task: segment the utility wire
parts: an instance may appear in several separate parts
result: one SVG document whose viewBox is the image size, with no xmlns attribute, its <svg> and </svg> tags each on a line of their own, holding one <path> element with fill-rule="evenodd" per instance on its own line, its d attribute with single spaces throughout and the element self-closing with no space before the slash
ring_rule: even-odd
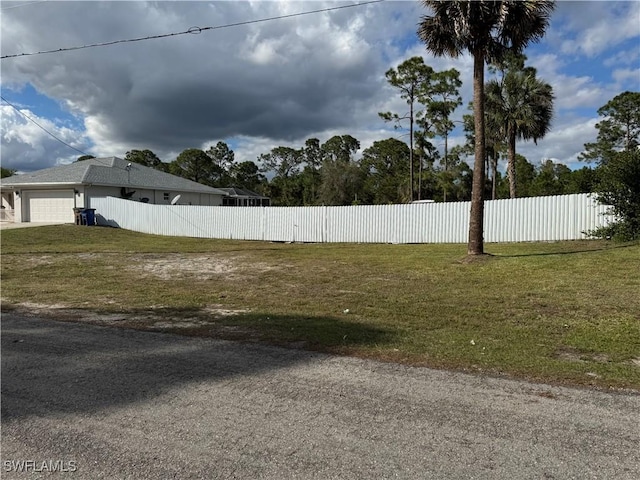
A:
<svg viewBox="0 0 640 480">
<path fill-rule="evenodd" d="M 49 0 L 40 0 L 38 1 L 34 1 L 26 3 L 16 5 L 12 5 L 4 7 L 0 7 L 0 10 L 5 10 L 17 8 L 30 5 L 47 2 Z"/>
<path fill-rule="evenodd" d="M 217 26 L 197 27 L 192 27 L 185 31 L 165 34 L 112 41 L 58 49 L 37 52 L 3 55 L 0 59 L 47 54 L 76 50 L 114 45 L 116 44 L 136 42 L 190 34 L 198 34 L 205 31 L 214 30 L 259 23 L 276 20 L 296 17 L 326 12 L 384 2 L 386 0 L 372 0 L 355 4 L 345 5 L 291 14 L 239 22 Z"/>
<path fill-rule="evenodd" d="M 33 123 L 52 137 L 59 142 L 81 154 L 86 155 L 91 155 L 78 149 L 67 143 L 61 139 L 41 125 L 35 120 L 24 113 L 14 105 L 3 97 L 0 95 L 0 99 L 13 108 L 17 112 L 25 118 Z"/>
</svg>

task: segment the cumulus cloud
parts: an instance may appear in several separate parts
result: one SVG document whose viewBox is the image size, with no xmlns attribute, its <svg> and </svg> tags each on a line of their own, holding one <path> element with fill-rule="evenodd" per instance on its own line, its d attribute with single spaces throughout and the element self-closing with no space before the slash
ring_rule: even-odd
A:
<svg viewBox="0 0 640 480">
<path fill-rule="evenodd" d="M 22 171 L 30 171 L 57 165 L 69 163 L 77 159 L 83 153 L 75 152 L 61 142 L 62 141 L 83 152 L 89 150 L 87 141 L 82 132 L 66 127 L 61 127 L 48 119 L 39 117 L 27 109 L 16 109 L 8 105 L 0 106 L 2 138 L 2 167 Z M 56 140 L 52 135 L 61 140 Z M 45 129 L 51 133 L 46 133 Z"/>
<path fill-rule="evenodd" d="M 618 52 L 604 60 L 603 63 L 604 66 L 609 68 L 622 65 L 623 66 L 638 65 L 640 62 L 640 43 L 635 43 L 631 48 L 625 49 Z"/>
<path fill-rule="evenodd" d="M 624 84 L 628 80 L 639 85 L 640 85 L 640 68 L 630 69 L 632 68 L 626 68 L 622 69 L 615 69 L 612 73 L 612 77 L 619 85 Z"/>
<path fill-rule="evenodd" d="M 555 24 L 561 27 L 551 33 L 563 38 L 561 49 L 563 53 L 571 54 L 580 53 L 589 57 L 593 57 L 618 44 L 638 36 L 638 23 L 640 19 L 640 3 L 636 2 L 622 1 L 595 2 L 589 1 L 578 1 L 576 2 L 558 2 L 558 11 L 559 21 Z"/>
<path fill-rule="evenodd" d="M 530 161 L 537 164 L 547 159 L 554 159 L 558 160 L 571 168 L 580 168 L 586 165 L 582 162 L 578 161 L 578 157 L 584 150 L 584 144 L 595 140 L 596 132 L 595 125 L 598 119 L 581 119 L 577 118 L 572 121 L 565 124 L 559 125 L 555 128 L 543 139 L 538 141 L 537 145 L 532 142 L 519 142 L 518 147 L 519 153 L 523 154 Z"/>
</svg>

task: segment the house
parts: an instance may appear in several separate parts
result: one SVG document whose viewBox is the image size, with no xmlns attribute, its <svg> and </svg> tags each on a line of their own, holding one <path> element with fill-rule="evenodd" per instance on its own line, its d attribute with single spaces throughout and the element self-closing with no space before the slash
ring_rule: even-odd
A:
<svg viewBox="0 0 640 480">
<path fill-rule="evenodd" d="M 223 205 L 228 206 L 270 206 L 270 201 L 269 197 L 263 196 L 250 190 L 234 187 L 226 188 L 219 188 L 228 194 L 228 196 L 223 198 Z"/>
<path fill-rule="evenodd" d="M 223 198 L 228 196 L 227 192 L 207 186 L 139 164 L 131 163 L 116 157 L 96 158 L 4 178 L 0 183 L 1 198 L 3 210 L 13 210 L 13 216 L 16 222 L 65 222 L 73 223 L 75 219 L 74 208 L 91 208 L 91 200 L 95 198 L 116 197 L 154 204 L 164 204 L 168 205 L 172 203 L 214 206 L 223 205 Z"/>
</svg>

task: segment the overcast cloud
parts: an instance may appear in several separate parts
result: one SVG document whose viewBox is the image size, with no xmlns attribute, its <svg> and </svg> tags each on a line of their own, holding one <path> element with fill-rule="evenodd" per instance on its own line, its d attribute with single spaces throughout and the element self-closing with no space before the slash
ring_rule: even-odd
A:
<svg viewBox="0 0 640 480">
<path fill-rule="evenodd" d="M 253 160 L 277 145 L 302 146 L 306 138 L 316 137 L 323 141 L 336 134 L 349 134 L 359 139 L 363 148 L 390 136 L 407 139 L 379 119 L 377 112 L 390 110 L 402 113 L 407 108 L 387 84 L 383 73 L 413 55 L 423 55 L 426 63 L 438 70 L 454 67 L 461 71 L 465 104 L 455 114 L 460 119 L 471 99 L 471 59 L 433 58 L 416 39 L 415 28 L 425 10 L 418 2 L 385 2 L 329 12 L 135 43 L 2 60 L 2 95 L 51 132 L 78 149 L 99 156 L 123 156 L 128 150 L 149 148 L 167 162 L 187 147 L 205 148 L 223 139 L 235 150 L 237 161 Z M 640 2 L 560 2 L 545 41 L 526 52 L 542 78 L 552 84 L 557 97 L 554 128 L 547 138 L 536 144 L 523 144 L 519 150 L 534 163 L 548 157 L 572 165 L 585 142 L 595 139 L 596 109 L 624 90 L 640 90 Z M 193 27 L 216 26 L 349 4 L 341 2 L 56 2 L 52 1 L 19 6 L 22 2 L 3 2 L 0 20 L 3 55 L 183 31 Z M 80 154 L 59 143 L 7 105 L 2 106 L 2 166 L 27 171 L 75 160 Z M 60 111 L 43 110 L 35 96 L 26 95 L 27 85 L 58 103 Z M 452 143 L 463 141 L 459 133 Z"/>
</svg>

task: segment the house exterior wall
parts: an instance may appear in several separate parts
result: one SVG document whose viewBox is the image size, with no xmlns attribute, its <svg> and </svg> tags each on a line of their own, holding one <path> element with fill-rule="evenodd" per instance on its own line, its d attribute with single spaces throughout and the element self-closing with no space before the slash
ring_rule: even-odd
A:
<svg viewBox="0 0 640 480">
<path fill-rule="evenodd" d="M 104 198 L 111 197 L 122 198 L 122 187 L 114 186 L 92 186 L 85 186 L 85 190 L 88 200 L 87 208 L 94 208 L 91 201 L 96 198 Z M 142 198 L 148 198 L 150 203 L 155 203 L 154 198 L 154 190 L 149 190 L 136 188 L 132 188 L 127 190 L 127 192 L 135 191 L 134 192 L 130 199 L 136 201 L 141 201 Z"/>
<path fill-rule="evenodd" d="M 170 204 L 173 199 L 178 195 L 181 195 L 177 203 L 180 205 L 213 206 L 218 206 L 222 205 L 222 195 L 215 195 L 202 193 L 166 191 L 157 191 L 156 196 L 158 200 L 155 204 Z M 168 198 L 166 195 L 168 193 Z"/>
<path fill-rule="evenodd" d="M 181 192 L 169 190 L 136 189 L 132 188 L 126 191 L 134 191 L 130 198 L 131 201 L 142 202 L 144 198 L 149 200 L 143 203 L 165 205 L 169 205 L 176 196 L 180 194 L 179 204 L 184 205 L 192 205 L 215 206 L 222 205 L 222 195 L 217 195 L 188 192 Z M 122 187 L 94 186 L 87 186 L 85 190 L 89 201 L 88 208 L 93 208 L 92 199 L 112 197 L 118 198 L 122 197 Z"/>
</svg>

